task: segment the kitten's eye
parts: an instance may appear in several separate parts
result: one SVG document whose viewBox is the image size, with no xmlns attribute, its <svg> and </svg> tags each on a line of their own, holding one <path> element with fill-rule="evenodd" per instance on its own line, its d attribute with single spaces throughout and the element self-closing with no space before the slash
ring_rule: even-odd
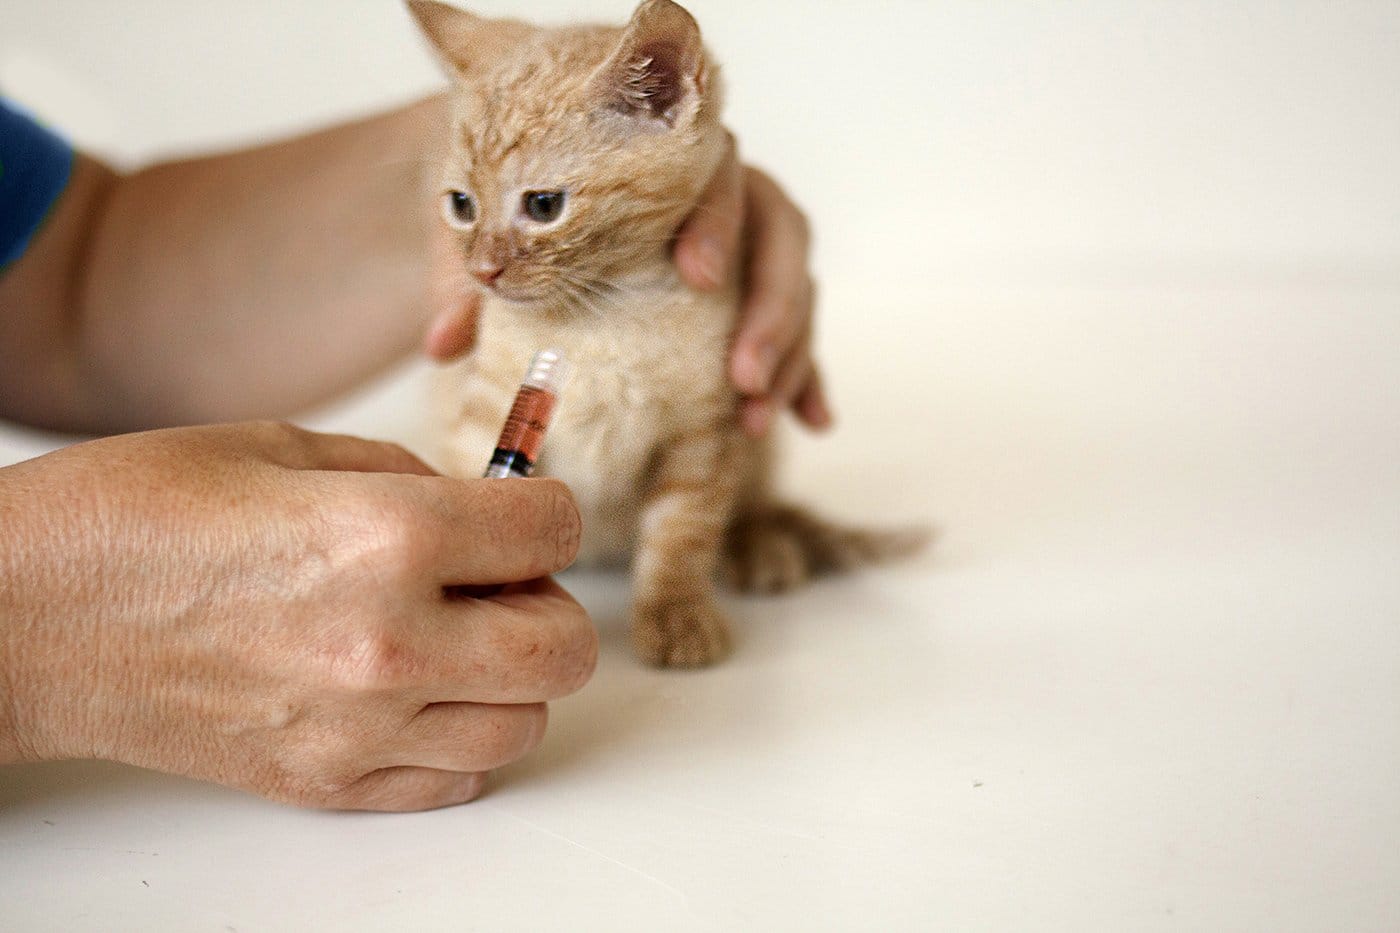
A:
<svg viewBox="0 0 1400 933">
<path fill-rule="evenodd" d="M 522 204 L 524 212 L 533 220 L 543 223 L 548 223 L 558 219 L 564 208 L 566 196 L 564 191 L 533 191 L 524 193 Z"/>
<path fill-rule="evenodd" d="M 453 190 L 444 195 L 443 202 L 445 219 L 449 226 L 458 229 L 465 229 L 477 220 L 477 213 L 475 201 L 470 195 L 464 192 Z"/>
</svg>

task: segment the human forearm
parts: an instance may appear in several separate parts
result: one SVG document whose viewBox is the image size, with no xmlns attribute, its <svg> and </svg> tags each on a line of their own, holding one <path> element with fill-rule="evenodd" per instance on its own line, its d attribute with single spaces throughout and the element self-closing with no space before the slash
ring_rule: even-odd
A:
<svg viewBox="0 0 1400 933">
<path fill-rule="evenodd" d="M 95 400 L 91 426 L 105 430 L 286 414 L 344 390 L 408 352 L 421 335 L 427 314 L 427 220 L 422 193 L 427 151 L 442 120 L 436 99 L 395 112 L 278 144 L 222 156 L 159 165 L 119 180 L 94 228 L 78 299 L 76 354 L 78 370 Z"/>
<path fill-rule="evenodd" d="M 65 191 L 20 259 L 0 274 L 0 417 L 40 426 L 95 430 L 92 390 L 80 369 L 75 348 L 79 330 L 76 316 L 91 238 L 92 218 L 98 216 L 118 180 L 114 172 L 89 157 L 77 156 Z"/>
<path fill-rule="evenodd" d="M 163 165 L 120 179 L 91 159 L 80 159 L 73 181 L 32 250 L 0 278 L 0 416 L 51 427 L 101 432 L 155 425 L 288 414 L 353 385 L 405 352 L 427 330 L 427 353 L 443 360 L 466 351 L 474 335 L 474 293 L 462 293 L 459 257 L 441 250 L 430 272 L 427 254 L 435 186 L 432 155 L 448 125 L 440 97 L 388 114 L 280 144 L 228 155 Z M 763 434 L 775 413 L 790 405 L 812 427 L 831 421 L 810 354 L 813 289 L 806 269 L 807 233 L 801 213 L 771 180 L 741 166 L 731 153 L 696 212 L 677 235 L 676 260 L 684 279 L 697 288 L 715 288 L 739 250 L 741 228 L 747 228 L 746 297 L 733 347 L 733 379 L 745 396 L 743 423 L 754 434 Z"/>
</svg>

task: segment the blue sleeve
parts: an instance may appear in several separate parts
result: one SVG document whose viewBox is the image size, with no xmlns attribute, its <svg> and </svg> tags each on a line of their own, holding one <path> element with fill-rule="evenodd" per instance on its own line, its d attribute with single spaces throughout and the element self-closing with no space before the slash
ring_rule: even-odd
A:
<svg viewBox="0 0 1400 933">
<path fill-rule="evenodd" d="M 74 161 L 74 151 L 63 139 L 39 124 L 36 120 L 0 97 L 0 273 L 16 260 L 25 250 L 67 185 Z"/>
</svg>

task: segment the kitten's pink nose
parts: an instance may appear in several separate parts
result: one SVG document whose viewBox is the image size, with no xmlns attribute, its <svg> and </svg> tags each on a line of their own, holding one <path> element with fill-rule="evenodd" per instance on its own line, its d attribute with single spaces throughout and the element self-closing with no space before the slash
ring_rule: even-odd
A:
<svg viewBox="0 0 1400 933">
<path fill-rule="evenodd" d="M 470 274 L 485 286 L 493 286 L 504 270 L 504 265 L 494 262 L 484 262 L 476 265 L 470 270 Z"/>
</svg>

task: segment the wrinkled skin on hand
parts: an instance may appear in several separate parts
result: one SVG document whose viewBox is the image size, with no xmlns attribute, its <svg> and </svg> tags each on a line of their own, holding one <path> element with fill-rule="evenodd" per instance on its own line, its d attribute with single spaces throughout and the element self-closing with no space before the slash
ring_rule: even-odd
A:
<svg viewBox="0 0 1400 933">
<path fill-rule="evenodd" d="M 466 802 L 481 793 L 486 772 L 519 758 L 541 741 L 548 702 L 581 688 L 594 668 L 598 640 L 585 611 L 547 576 L 572 562 L 579 539 L 578 514 L 566 486 L 546 480 L 464 482 L 443 478 L 399 447 L 264 422 L 127 435 L 81 444 L 0 471 L 0 761 L 101 757 L 229 785 L 282 801 L 317 807 L 413 810 Z M 489 598 L 463 598 L 446 587 L 508 584 Z"/>
</svg>

